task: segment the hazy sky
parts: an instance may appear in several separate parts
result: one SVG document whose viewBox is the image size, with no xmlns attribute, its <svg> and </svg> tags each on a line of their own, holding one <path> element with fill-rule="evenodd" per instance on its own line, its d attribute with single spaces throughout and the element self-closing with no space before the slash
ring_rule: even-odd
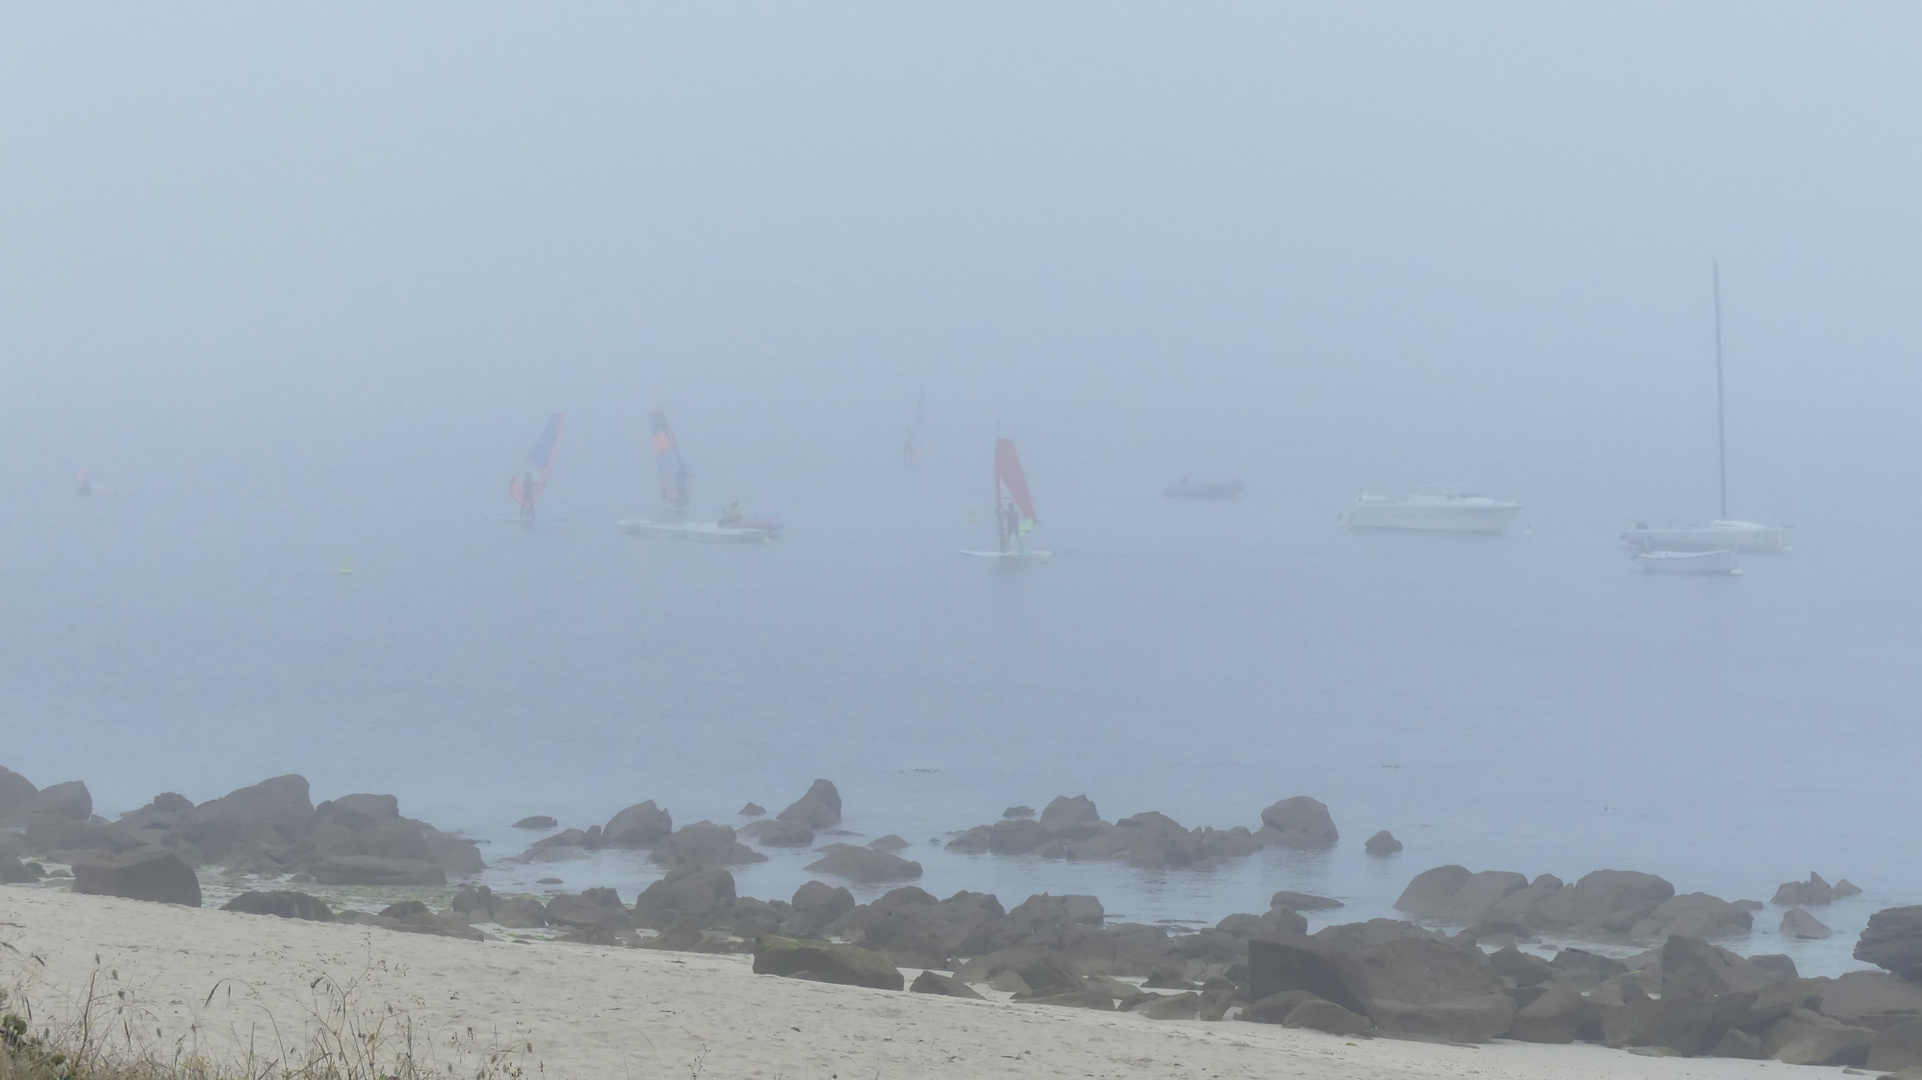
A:
<svg viewBox="0 0 1922 1080">
<path fill-rule="evenodd" d="M 389 484 L 489 506 L 549 411 L 574 417 L 569 468 L 596 505 L 645 485 L 644 412 L 664 404 L 706 468 L 766 497 L 892 464 L 918 387 L 927 386 L 933 450 L 972 469 L 997 421 L 1018 436 L 1043 488 L 1155 486 L 1184 469 L 1230 471 L 1317 508 L 1358 489 L 1462 479 L 1606 521 L 1714 510 L 1714 412 L 1709 265 L 1722 260 L 1737 512 L 1912 523 L 1922 391 L 1922 229 L 1922 12 L 1901 4 L 1763 4 L 569 4 L 10 5 L 0 11 L 0 419 L 13 468 L 0 476 L 5 502 L 60 488 L 81 464 L 144 489 L 345 490 Z"/>
</svg>

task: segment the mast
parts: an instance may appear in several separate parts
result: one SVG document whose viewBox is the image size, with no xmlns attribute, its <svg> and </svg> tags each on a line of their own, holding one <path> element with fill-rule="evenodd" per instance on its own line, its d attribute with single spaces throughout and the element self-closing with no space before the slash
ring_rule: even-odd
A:
<svg viewBox="0 0 1922 1080">
<path fill-rule="evenodd" d="M 1718 416 L 1718 452 L 1720 503 L 1720 520 L 1728 519 L 1726 472 L 1726 450 L 1722 327 L 1719 285 L 1719 261 L 1714 261 L 1712 266 L 1714 297 L 1715 340 Z"/>
</svg>

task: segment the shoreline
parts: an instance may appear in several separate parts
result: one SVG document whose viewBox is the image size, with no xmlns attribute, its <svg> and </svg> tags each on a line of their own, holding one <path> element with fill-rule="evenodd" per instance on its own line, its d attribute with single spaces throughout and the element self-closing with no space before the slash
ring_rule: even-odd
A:
<svg viewBox="0 0 1922 1080">
<path fill-rule="evenodd" d="M 433 1041 L 443 1062 L 520 1045 L 523 1068 L 541 1065 L 549 1077 L 704 1075 L 735 1077 L 978 1077 L 1291 1075 L 1310 1080 L 1409 1080 L 1474 1076 L 1495 1080 L 1788 1076 L 1789 1065 L 1731 1059 L 1642 1057 L 1598 1046 L 1497 1043 L 1463 1047 L 1380 1038 L 1351 1039 L 1265 1024 L 1171 1020 L 1032 1004 L 974 1001 L 752 975 L 747 958 L 556 943 L 475 942 L 34 889 L 0 889 L 0 941 L 7 942 L 10 986 L 24 988 L 45 1018 L 98 971 L 115 972 L 159 1035 L 154 1045 L 231 1058 L 272 1031 L 296 1028 L 316 1003 L 310 981 L 323 972 L 343 981 L 374 970 L 358 987 L 358 1008 L 380 1013 L 390 1004 Z"/>
</svg>

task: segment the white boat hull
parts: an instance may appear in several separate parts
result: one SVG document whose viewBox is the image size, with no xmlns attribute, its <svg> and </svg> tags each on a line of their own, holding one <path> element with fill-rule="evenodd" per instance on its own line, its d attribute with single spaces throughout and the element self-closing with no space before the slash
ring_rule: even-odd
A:
<svg viewBox="0 0 1922 1080">
<path fill-rule="evenodd" d="M 771 539 L 770 530 L 754 528 L 736 528 L 707 523 L 669 522 L 658 522 L 642 519 L 624 519 L 615 524 L 624 532 L 633 535 L 711 543 L 768 543 Z"/>
<path fill-rule="evenodd" d="M 1706 526 L 1673 526 L 1657 528 L 1633 528 L 1622 535 L 1623 543 L 1635 550 L 1681 552 L 1726 549 L 1738 551 L 1784 553 L 1789 551 L 1787 528 L 1737 521 L 1715 521 Z"/>
<path fill-rule="evenodd" d="M 1657 550 L 1640 552 L 1635 557 L 1637 564 L 1646 572 L 1678 574 L 1739 574 L 1735 550 L 1725 548 L 1700 551 L 1673 551 Z"/>
</svg>

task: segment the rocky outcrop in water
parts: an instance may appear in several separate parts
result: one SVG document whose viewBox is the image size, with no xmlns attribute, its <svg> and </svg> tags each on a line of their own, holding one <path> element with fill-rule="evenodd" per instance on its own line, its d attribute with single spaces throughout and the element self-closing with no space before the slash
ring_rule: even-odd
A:
<svg viewBox="0 0 1922 1080">
<path fill-rule="evenodd" d="M 842 800 L 834 784 L 826 779 L 816 779 L 803 796 L 776 815 L 777 820 L 798 822 L 813 830 L 827 829 L 839 824 L 842 819 Z"/>
<path fill-rule="evenodd" d="M 1619 937 L 1658 942 L 1670 936 L 1723 937 L 1745 934 L 1752 928 L 1753 914 L 1746 908 L 1703 893 L 1676 895 L 1671 884 L 1657 876 L 1631 871 L 1601 870 L 1586 875 L 1571 886 L 1546 873 L 1531 881 L 1518 873 L 1502 871 L 1472 872 L 1458 865 L 1436 867 L 1414 877 L 1394 906 L 1416 918 L 1468 925 L 1478 937 L 1498 933 L 1529 935 L 1542 932 L 1578 937 L 1603 938 Z"/>
<path fill-rule="evenodd" d="M 1812 872 L 1807 881 L 1782 883 L 1770 903 L 1788 907 L 1807 907 L 1828 905 L 1833 899 L 1833 889 L 1818 873 Z"/>
<path fill-rule="evenodd" d="M 1884 909 L 1872 914 L 1853 951 L 1854 958 L 1880 967 L 1906 980 L 1922 982 L 1922 905 Z"/>
<path fill-rule="evenodd" d="M 1242 825 L 1226 829 L 1187 828 L 1161 812 L 1147 811 L 1110 823 L 1101 819 L 1094 803 L 1084 795 L 1055 797 L 1037 818 L 1013 812 L 1027 807 L 1012 807 L 1001 821 L 968 829 L 947 842 L 946 849 L 965 854 L 1038 855 L 1046 858 L 1122 860 L 1144 868 L 1172 868 L 1205 866 L 1251 854 L 1267 846 L 1315 848 L 1332 844 L 1337 835 L 1324 805 L 1305 796 L 1284 800 L 1264 811 L 1262 831 L 1252 832 Z"/>
</svg>

